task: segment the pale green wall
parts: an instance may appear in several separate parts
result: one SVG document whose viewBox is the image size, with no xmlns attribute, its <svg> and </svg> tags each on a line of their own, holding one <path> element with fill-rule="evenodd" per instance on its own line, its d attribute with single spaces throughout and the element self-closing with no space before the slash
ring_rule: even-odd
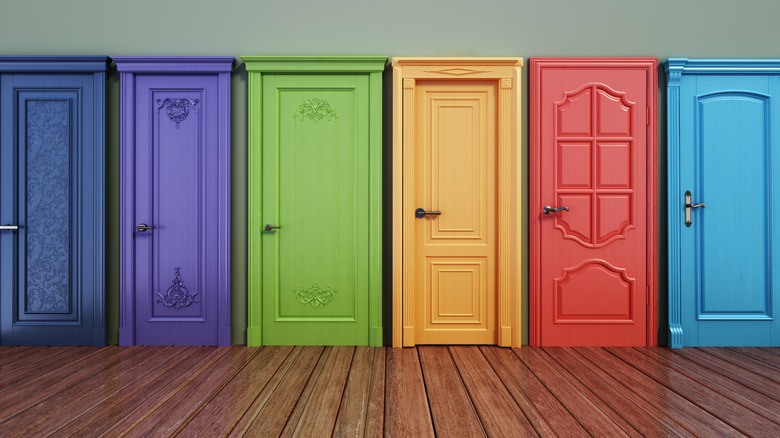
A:
<svg viewBox="0 0 780 438">
<path fill-rule="evenodd" d="M 388 0 L 272 1 L 252 0 L 25 0 L 0 0 L 0 55 L 235 55 L 372 55 L 403 56 L 577 56 L 657 56 L 661 62 L 669 57 L 780 58 L 779 2 L 774 0 L 591 0 Z M 246 318 L 246 71 L 240 66 L 232 77 L 233 210 L 232 265 L 233 343 L 245 343 Z M 114 70 L 108 80 L 108 216 L 107 278 L 109 342 L 116 343 L 118 327 L 119 111 L 119 78 Z M 665 324 L 666 301 L 665 188 L 665 125 L 664 74 L 659 75 L 660 256 L 661 323 Z M 523 133 L 527 132 L 527 71 L 523 71 Z M 521 144 L 526 158 L 528 145 L 526 134 Z M 527 304 L 527 281 L 522 290 Z M 522 174 L 527 182 L 527 167 Z"/>
</svg>

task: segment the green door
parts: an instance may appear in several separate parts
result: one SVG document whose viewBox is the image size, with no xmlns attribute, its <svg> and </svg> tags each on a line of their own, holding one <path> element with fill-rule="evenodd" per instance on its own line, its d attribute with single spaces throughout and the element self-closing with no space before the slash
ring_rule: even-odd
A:
<svg viewBox="0 0 780 438">
<path fill-rule="evenodd" d="M 379 269 L 378 167 L 372 168 L 372 161 L 378 162 L 379 149 L 372 134 L 372 111 L 370 100 L 371 77 L 367 74 L 281 74 L 263 74 L 257 84 L 262 97 L 256 102 L 260 109 L 259 131 L 256 136 L 259 146 L 250 141 L 250 251 L 261 258 L 250 257 L 250 313 L 259 311 L 253 328 L 250 314 L 249 345 L 381 345 Z M 369 310 L 374 307 L 374 322 Z"/>
</svg>

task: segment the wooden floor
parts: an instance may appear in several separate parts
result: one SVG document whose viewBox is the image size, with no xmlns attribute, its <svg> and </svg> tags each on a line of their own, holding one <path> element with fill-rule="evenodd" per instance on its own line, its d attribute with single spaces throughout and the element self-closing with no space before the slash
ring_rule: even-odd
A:
<svg viewBox="0 0 780 438">
<path fill-rule="evenodd" d="M 101 349 L 82 347 L 0 347 L 0 436 L 10 436 L 235 436 L 354 436 L 441 437 L 586 436 L 731 436 L 780 437 L 780 348 L 570 348 L 424 347 L 400 349 L 359 347 L 111 347 Z"/>
</svg>

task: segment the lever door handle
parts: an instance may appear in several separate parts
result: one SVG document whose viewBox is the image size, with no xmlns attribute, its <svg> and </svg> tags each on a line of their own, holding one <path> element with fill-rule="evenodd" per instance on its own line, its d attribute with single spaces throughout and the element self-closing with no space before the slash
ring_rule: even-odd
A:
<svg viewBox="0 0 780 438">
<path fill-rule="evenodd" d="M 0 225 L 0 230 L 18 230 L 20 226 L 16 225 Z"/>
<path fill-rule="evenodd" d="M 552 208 L 552 207 L 548 205 L 543 207 L 543 212 L 545 215 L 549 215 L 555 212 L 558 212 L 564 210 L 569 212 L 569 208 L 565 206 L 557 208 Z"/>
<path fill-rule="evenodd" d="M 685 223 L 686 227 L 690 227 L 692 224 L 692 208 L 696 208 L 700 207 L 702 208 L 706 208 L 706 203 L 700 203 L 696 204 L 692 203 L 692 195 L 689 190 L 684 193 L 685 205 Z"/>
<path fill-rule="evenodd" d="M 264 230 L 268 232 L 268 231 L 272 231 L 274 229 L 279 229 L 282 227 L 280 226 L 273 226 L 269 224 L 266 224 L 264 228 Z"/>
<path fill-rule="evenodd" d="M 426 216 L 427 215 L 441 215 L 441 211 L 426 211 L 422 208 L 417 208 L 415 211 L 415 217 L 418 218 L 422 218 Z"/>
<path fill-rule="evenodd" d="M 143 223 L 138 225 L 135 228 L 140 232 L 144 232 L 148 230 L 152 230 L 156 228 L 155 226 L 147 226 L 147 225 Z"/>
</svg>

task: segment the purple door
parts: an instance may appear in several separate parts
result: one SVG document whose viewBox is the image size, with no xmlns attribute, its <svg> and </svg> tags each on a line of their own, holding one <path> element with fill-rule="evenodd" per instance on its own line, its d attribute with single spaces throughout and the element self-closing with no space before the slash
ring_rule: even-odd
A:
<svg viewBox="0 0 780 438">
<path fill-rule="evenodd" d="M 230 345 L 229 291 L 229 144 L 228 83 L 219 74 L 198 74 L 135 72 L 125 74 L 126 58 L 114 58 L 122 73 L 123 193 L 122 235 L 123 239 L 123 288 L 120 345 Z"/>
</svg>

